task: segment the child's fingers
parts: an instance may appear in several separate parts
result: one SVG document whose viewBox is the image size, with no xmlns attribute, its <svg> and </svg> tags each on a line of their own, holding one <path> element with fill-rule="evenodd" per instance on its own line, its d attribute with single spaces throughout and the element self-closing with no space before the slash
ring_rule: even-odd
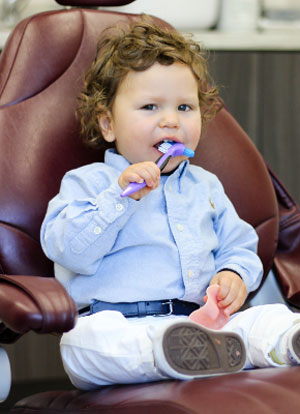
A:
<svg viewBox="0 0 300 414">
<path fill-rule="evenodd" d="M 130 166 L 123 172 L 119 178 L 119 184 L 123 190 L 130 182 L 136 182 L 141 183 L 145 181 L 148 187 L 152 187 L 159 183 L 160 171 L 156 164 L 151 162 L 146 162 L 142 163 L 134 164 Z"/>
<path fill-rule="evenodd" d="M 132 182 L 140 183 L 144 182 L 144 180 L 141 176 L 141 175 L 134 172 L 132 172 L 124 176 L 126 184 L 127 185 Z"/>
<path fill-rule="evenodd" d="M 242 287 L 244 286 L 239 286 L 239 288 L 236 287 L 232 287 L 227 296 L 222 300 L 218 302 L 218 306 L 226 311 L 227 314 L 231 314 L 235 312 L 240 309 L 240 308 L 244 303 L 247 296 L 247 293 L 246 288 Z"/>
<path fill-rule="evenodd" d="M 218 295 L 218 299 L 221 301 L 225 300 L 225 298 L 227 298 L 231 290 L 232 286 L 232 281 L 228 278 L 221 275 L 221 273 L 220 272 L 219 277 L 218 284 L 220 287 Z"/>
<path fill-rule="evenodd" d="M 231 281 L 229 283 L 223 273 L 218 273 L 211 279 L 210 284 L 210 285 L 214 285 L 215 284 L 219 285 L 219 290 L 217 298 L 218 300 L 218 304 L 226 298 L 230 290 Z"/>
<path fill-rule="evenodd" d="M 148 187 L 152 187 L 158 183 L 159 181 L 160 176 L 160 172 L 158 169 L 158 171 L 151 165 L 146 165 L 139 173 L 141 177 L 146 183 L 146 184 Z"/>
<path fill-rule="evenodd" d="M 237 296 L 237 292 L 233 290 L 229 290 L 226 296 L 221 300 L 219 300 L 218 305 L 223 308 L 228 306 L 232 304 L 236 298 Z"/>
<path fill-rule="evenodd" d="M 121 188 L 124 189 L 132 182 L 142 183 L 145 182 L 146 186 L 140 190 L 128 196 L 136 200 L 139 200 L 146 195 L 151 191 L 158 187 L 160 180 L 160 170 L 158 166 L 153 162 L 140 162 L 142 163 L 133 164 L 128 167 L 120 176 L 118 181 Z"/>
<path fill-rule="evenodd" d="M 218 295 L 218 306 L 224 310 L 226 314 L 231 314 L 237 311 L 243 304 L 247 296 L 247 292 L 246 287 L 242 279 L 234 273 L 229 271 L 225 271 L 219 273 L 212 278 L 211 284 L 214 283 L 218 284 L 220 287 Z"/>
<path fill-rule="evenodd" d="M 236 299 L 227 306 L 223 308 L 223 310 L 226 315 L 230 315 L 234 313 L 240 309 L 244 302 L 244 300 L 242 297 L 238 296 Z"/>
<path fill-rule="evenodd" d="M 218 302 L 218 305 L 219 307 L 224 309 L 228 309 L 230 313 L 234 313 L 232 312 L 235 311 L 243 304 L 243 300 L 241 296 L 235 292 L 230 292 L 224 300 Z"/>
</svg>

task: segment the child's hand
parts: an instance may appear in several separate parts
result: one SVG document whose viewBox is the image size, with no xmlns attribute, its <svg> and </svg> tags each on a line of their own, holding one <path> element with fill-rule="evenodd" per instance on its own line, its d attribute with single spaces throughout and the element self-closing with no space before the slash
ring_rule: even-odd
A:
<svg viewBox="0 0 300 414">
<path fill-rule="evenodd" d="M 220 286 L 218 297 L 218 307 L 224 309 L 224 313 L 228 315 L 232 314 L 240 309 L 240 308 L 244 303 L 246 299 L 247 295 L 247 290 L 245 284 L 241 278 L 236 273 L 229 271 L 223 271 L 217 274 L 210 280 L 210 285 L 216 284 Z"/>
<path fill-rule="evenodd" d="M 129 196 L 130 197 L 136 200 L 140 200 L 141 198 L 145 196 L 151 191 L 155 189 L 159 186 L 160 178 L 160 169 L 155 163 L 150 161 L 145 161 L 147 162 L 143 162 L 130 165 L 120 176 L 118 182 L 123 191 L 129 183 L 134 182 L 141 183 L 145 181 L 147 186 Z"/>
</svg>

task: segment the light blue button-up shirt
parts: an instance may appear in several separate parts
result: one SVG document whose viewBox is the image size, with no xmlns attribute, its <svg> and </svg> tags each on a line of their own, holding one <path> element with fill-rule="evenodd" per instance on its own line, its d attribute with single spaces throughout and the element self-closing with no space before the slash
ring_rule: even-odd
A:
<svg viewBox="0 0 300 414">
<path fill-rule="evenodd" d="M 256 253 L 258 238 L 253 228 L 239 217 L 216 176 L 197 166 L 190 165 L 188 161 L 183 162 L 171 175 L 162 175 L 159 187 L 139 201 L 120 197 L 121 189 L 118 184 L 120 173 L 130 165 L 127 160 L 109 149 L 105 155 L 105 162 L 91 164 L 69 172 L 63 178 L 59 194 L 51 200 L 41 230 L 41 242 L 45 253 L 56 265 L 56 276 L 64 285 L 79 307 L 85 306 L 95 299 L 111 302 L 128 302 L 177 298 L 202 304 L 206 289 L 212 277 L 223 268 L 231 269 L 239 273 L 243 279 L 249 292 L 257 288 L 262 278 L 262 265 Z"/>
</svg>

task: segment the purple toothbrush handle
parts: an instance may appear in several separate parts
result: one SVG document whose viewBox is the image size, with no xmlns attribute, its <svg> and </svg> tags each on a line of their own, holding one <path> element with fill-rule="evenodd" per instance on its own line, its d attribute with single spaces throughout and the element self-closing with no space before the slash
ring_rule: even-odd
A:
<svg viewBox="0 0 300 414">
<path fill-rule="evenodd" d="M 144 180 L 142 183 L 138 183 L 134 182 L 130 183 L 123 191 L 120 195 L 122 198 L 127 197 L 132 194 L 145 187 L 146 186 L 146 182 Z"/>
</svg>

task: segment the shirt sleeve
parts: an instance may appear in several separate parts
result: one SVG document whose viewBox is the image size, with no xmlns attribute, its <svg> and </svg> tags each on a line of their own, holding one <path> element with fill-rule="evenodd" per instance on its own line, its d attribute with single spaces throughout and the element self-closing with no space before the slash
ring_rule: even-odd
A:
<svg viewBox="0 0 300 414">
<path fill-rule="evenodd" d="M 41 244 L 46 255 L 54 262 L 78 274 L 91 275 L 95 273 L 105 255 L 109 253 L 116 240 L 118 233 L 122 229 L 136 209 L 138 202 L 130 198 L 120 198 L 121 189 L 118 183 L 118 174 L 108 174 L 103 164 L 98 163 L 91 166 L 83 167 L 68 173 L 63 178 L 59 194 L 50 201 L 46 215 L 41 228 Z"/>
<path fill-rule="evenodd" d="M 243 280 L 246 286 L 248 292 L 255 290 L 259 285 L 262 279 L 263 273 L 263 266 L 257 253 L 258 237 L 253 227 L 239 217 L 234 207 L 229 199 L 226 195 L 220 182 L 218 182 L 214 196 L 216 207 L 218 214 L 214 224 L 215 229 L 219 242 L 218 248 L 214 251 L 216 270 L 217 274 L 222 268 L 231 269 L 239 274 Z"/>
</svg>

